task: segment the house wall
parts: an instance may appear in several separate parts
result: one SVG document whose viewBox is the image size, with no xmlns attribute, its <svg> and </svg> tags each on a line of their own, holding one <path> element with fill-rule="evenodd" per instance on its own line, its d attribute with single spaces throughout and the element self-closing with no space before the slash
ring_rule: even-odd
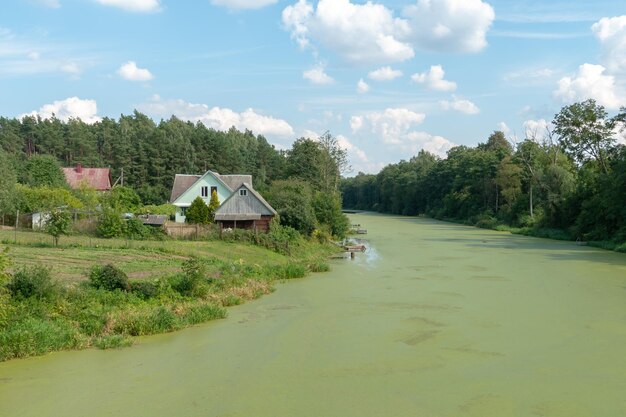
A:
<svg viewBox="0 0 626 417">
<path fill-rule="evenodd" d="M 272 215 L 267 216 L 262 216 L 261 219 L 256 220 L 234 221 L 221 221 L 217 222 L 221 228 L 225 229 L 229 228 L 234 229 L 234 228 L 239 229 L 255 230 L 255 229 L 259 232 L 269 232 L 269 225 L 274 216 Z"/>
<path fill-rule="evenodd" d="M 186 217 L 182 215 L 181 207 L 189 207 L 194 199 L 200 196 L 207 205 L 210 201 L 210 190 L 212 186 L 217 187 L 217 193 L 220 204 L 221 204 L 230 196 L 231 191 L 224 186 L 223 184 L 210 174 L 206 174 L 179 197 L 174 204 L 177 208 L 175 219 L 175 222 L 180 223 L 184 223 Z M 209 187 L 209 194 L 205 199 L 201 194 L 203 185 Z"/>
</svg>

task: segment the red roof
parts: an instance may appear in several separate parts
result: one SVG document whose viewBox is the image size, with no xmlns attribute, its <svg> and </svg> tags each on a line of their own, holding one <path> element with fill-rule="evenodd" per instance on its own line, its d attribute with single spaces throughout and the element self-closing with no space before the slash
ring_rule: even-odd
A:
<svg viewBox="0 0 626 417">
<path fill-rule="evenodd" d="M 79 165 L 75 167 L 62 168 L 67 182 L 72 189 L 78 188 L 81 183 L 86 182 L 88 186 L 93 188 L 98 191 L 106 191 L 111 189 L 111 181 L 110 168 L 86 168 Z"/>
</svg>

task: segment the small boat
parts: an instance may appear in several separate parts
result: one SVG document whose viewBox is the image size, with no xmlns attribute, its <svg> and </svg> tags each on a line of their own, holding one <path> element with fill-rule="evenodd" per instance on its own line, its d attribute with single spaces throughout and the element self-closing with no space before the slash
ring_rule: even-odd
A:
<svg viewBox="0 0 626 417">
<path fill-rule="evenodd" d="M 362 229 L 360 228 L 356 230 L 356 233 L 359 234 L 367 234 L 367 230 L 366 229 Z"/>
<path fill-rule="evenodd" d="M 367 247 L 363 244 L 359 244 L 357 245 L 348 245 L 344 246 L 345 251 L 350 252 L 365 252 L 366 248 Z"/>
</svg>

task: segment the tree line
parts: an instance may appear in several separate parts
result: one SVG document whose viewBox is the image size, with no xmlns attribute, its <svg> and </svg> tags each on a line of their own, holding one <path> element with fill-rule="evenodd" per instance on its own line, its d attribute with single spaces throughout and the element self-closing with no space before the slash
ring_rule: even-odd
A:
<svg viewBox="0 0 626 417">
<path fill-rule="evenodd" d="M 224 174 L 252 174 L 255 188 L 261 192 L 280 214 L 282 223 L 308 235 L 319 229 L 342 237 L 348 229 L 348 219 L 342 214 L 339 187 L 341 172 L 347 168 L 347 154 L 338 144 L 337 139 L 328 132 L 316 139 L 300 138 L 287 150 L 278 150 L 263 137 L 248 130 L 242 132 L 234 128 L 224 132 L 209 128 L 201 123 L 185 122 L 175 117 L 157 122 L 136 110 L 132 115 L 122 115 L 119 119 L 105 118 L 95 124 L 87 124 L 76 118 L 65 122 L 54 117 L 47 119 L 30 116 L 19 118 L 0 117 L 0 216 L 21 207 L 29 212 L 48 207 L 51 202 L 63 204 L 72 197 L 80 199 L 90 194 L 87 190 L 61 191 L 68 188 L 59 167 L 81 165 L 88 167 L 110 167 L 114 181 L 123 174 L 125 186 L 135 191 L 142 205 L 159 205 L 168 201 L 175 173 L 200 174 L 210 170 Z M 78 208 L 97 203 L 74 200 L 72 207 Z M 57 196 L 63 194 L 63 198 L 26 198 L 35 195 L 43 196 L 47 193 Z"/>
<path fill-rule="evenodd" d="M 535 230 L 560 229 L 569 238 L 623 244 L 626 240 L 626 146 L 617 142 L 616 135 L 623 131 L 626 118 L 626 107 L 612 117 L 592 99 L 564 107 L 554 118 L 551 128 L 544 137 L 537 137 L 537 132 L 528 132 L 522 142 L 509 142 L 503 132 L 495 131 L 486 141 L 474 147 L 458 146 L 450 150 L 444 160 L 424 151 L 408 160 L 386 166 L 376 175 L 361 174 L 342 180 L 343 206 L 348 208 L 406 215 L 424 214 L 440 219 L 449 219 L 485 227 L 511 226 Z"/>
</svg>

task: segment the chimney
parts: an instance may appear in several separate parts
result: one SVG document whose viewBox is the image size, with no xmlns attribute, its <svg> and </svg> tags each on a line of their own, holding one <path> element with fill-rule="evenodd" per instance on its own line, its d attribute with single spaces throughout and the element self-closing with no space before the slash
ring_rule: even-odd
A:
<svg viewBox="0 0 626 417">
<path fill-rule="evenodd" d="M 80 174 L 81 172 L 82 174 L 82 164 L 80 163 L 79 162 L 76 166 L 76 167 L 75 171 Z"/>
</svg>

